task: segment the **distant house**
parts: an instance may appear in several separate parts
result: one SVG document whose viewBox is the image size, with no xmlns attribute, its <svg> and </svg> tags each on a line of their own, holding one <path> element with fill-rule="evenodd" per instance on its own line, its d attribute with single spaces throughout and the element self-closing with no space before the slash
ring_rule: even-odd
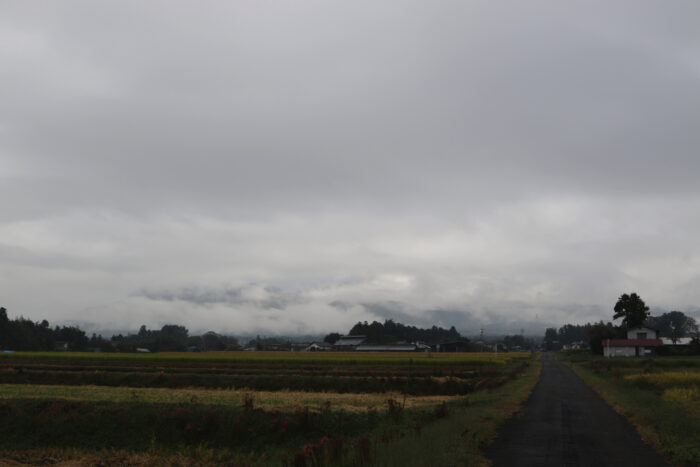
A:
<svg viewBox="0 0 700 467">
<path fill-rule="evenodd" d="M 362 344 L 367 340 L 366 336 L 362 335 L 355 335 L 351 336 L 342 336 L 335 342 L 333 346 L 335 350 L 348 351 L 355 350 L 357 346 Z"/>
<path fill-rule="evenodd" d="M 433 346 L 436 352 L 468 352 L 470 349 L 470 343 L 465 341 L 454 341 L 452 342 L 445 342 L 437 344 Z"/>
<path fill-rule="evenodd" d="M 602 342 L 604 356 L 608 357 L 621 356 L 631 357 L 649 355 L 653 353 L 656 347 L 663 345 L 663 341 L 659 338 L 657 330 L 645 327 L 638 327 L 627 330 L 627 339 L 604 339 Z"/>
<path fill-rule="evenodd" d="M 430 352 L 431 350 L 431 346 L 425 343 L 421 342 L 414 342 L 417 351 Z"/>
<path fill-rule="evenodd" d="M 561 347 L 566 350 L 569 349 L 584 349 L 588 348 L 588 343 L 584 341 L 575 341 L 570 344 L 565 344 Z"/>
<path fill-rule="evenodd" d="M 663 343 L 663 345 L 674 346 L 682 346 L 689 345 L 692 341 L 693 337 L 683 337 L 675 338 L 675 342 L 674 343 L 674 339 L 670 338 L 662 337 L 661 339 Z"/>
<path fill-rule="evenodd" d="M 305 351 L 330 351 L 334 350 L 334 346 L 333 345 L 326 342 L 313 342 L 307 346 L 302 350 Z"/>
<path fill-rule="evenodd" d="M 292 347 L 291 343 L 283 343 L 281 344 L 265 344 L 261 345 L 261 349 L 259 350 L 268 351 L 292 351 Z"/>
<path fill-rule="evenodd" d="M 356 351 L 375 352 L 414 352 L 418 350 L 418 348 L 415 344 L 405 343 L 400 344 L 377 345 L 373 344 L 363 344 L 357 345 L 355 349 Z"/>
<path fill-rule="evenodd" d="M 67 351 L 68 349 L 68 342 L 66 341 L 55 341 L 54 346 L 54 350 L 57 351 Z"/>
</svg>

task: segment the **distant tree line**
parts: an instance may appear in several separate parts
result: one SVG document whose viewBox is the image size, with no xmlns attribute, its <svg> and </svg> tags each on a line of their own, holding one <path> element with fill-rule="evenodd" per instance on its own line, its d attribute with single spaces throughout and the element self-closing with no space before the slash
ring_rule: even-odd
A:
<svg viewBox="0 0 700 467">
<path fill-rule="evenodd" d="M 90 340 L 83 331 L 76 327 L 68 326 L 50 328 L 49 321 L 34 322 L 23 317 L 10 320 L 4 307 L 0 307 L 0 348 L 16 350 L 54 350 L 57 346 L 61 346 L 68 350 L 77 351 L 85 350 L 88 346 Z"/>
<path fill-rule="evenodd" d="M 529 350 L 534 349 L 535 345 L 536 345 L 534 340 L 526 337 L 521 334 L 516 334 L 514 335 L 508 335 L 504 336 L 502 340 L 502 344 L 505 350 Z"/>
<path fill-rule="evenodd" d="M 582 343 L 587 346 L 595 350 L 599 346 L 602 354 L 602 348 L 600 345 L 600 340 L 608 338 L 625 338 L 625 330 L 619 327 L 612 326 L 612 323 L 605 323 L 601 321 L 597 323 L 587 323 L 583 325 L 567 324 L 559 328 L 548 328 L 545 330 L 544 343 L 544 350 L 558 350 L 565 346 L 569 346 Z"/>
<path fill-rule="evenodd" d="M 434 344 L 459 341 L 466 342 L 470 341 L 462 335 L 453 326 L 448 329 L 436 326 L 424 329 L 395 322 L 389 318 L 382 323 L 375 321 L 371 323 L 366 322 L 359 322 L 352 327 L 348 334 L 352 336 L 360 335 L 367 336 L 367 343 L 382 344 L 390 344 L 398 342 L 423 342 L 427 344 Z M 336 333 L 331 333 L 326 336 L 324 340 L 332 344 L 340 338 L 340 334 Z"/>
<path fill-rule="evenodd" d="M 147 349 L 151 352 L 203 351 L 222 350 L 237 350 L 239 346 L 235 337 L 220 335 L 210 331 L 199 336 L 190 336 L 187 327 L 169 324 L 164 326 L 159 330 L 150 330 L 143 324 L 137 333 L 124 336 L 121 334 L 112 336 L 111 341 L 113 346 L 120 352 L 133 352 L 139 349 Z"/>
<path fill-rule="evenodd" d="M 0 350 L 17 350 L 48 351 L 53 350 L 119 352 L 134 352 L 145 349 L 150 352 L 169 351 L 184 351 L 235 350 L 239 348 L 237 340 L 233 337 L 220 335 L 210 331 L 199 336 L 189 336 L 189 332 L 184 326 L 168 324 L 157 330 L 150 330 L 143 324 L 137 334 L 119 335 L 106 339 L 99 335 L 93 334 L 89 339 L 84 331 L 74 326 L 67 326 L 51 328 L 47 320 L 36 322 L 20 317 L 13 320 L 9 320 L 6 308 L 0 308 Z"/>
<path fill-rule="evenodd" d="M 300 340 L 299 337 L 285 336 L 270 336 L 262 337 L 258 334 L 255 338 L 248 340 L 244 347 L 245 349 L 264 350 L 291 350 L 295 345 L 299 345 L 301 342 L 308 343 Z"/>
<path fill-rule="evenodd" d="M 637 293 L 621 295 L 613 308 L 614 312 L 613 321 L 622 317 L 621 324 L 617 326 L 610 322 L 589 323 L 582 325 L 567 324 L 559 328 L 547 328 L 544 337 L 544 346 L 546 350 L 555 350 L 581 342 L 587 343 L 593 353 L 598 354 L 603 354 L 602 340 L 607 339 L 626 339 L 627 330 L 639 326 L 644 326 L 659 331 L 659 336 L 669 338 L 674 341 L 682 337 L 696 337 L 689 351 L 693 351 L 700 343 L 697 338 L 698 334 L 698 326 L 694 318 L 687 316 L 682 311 L 670 311 L 657 316 L 651 316 L 648 307 Z"/>
</svg>

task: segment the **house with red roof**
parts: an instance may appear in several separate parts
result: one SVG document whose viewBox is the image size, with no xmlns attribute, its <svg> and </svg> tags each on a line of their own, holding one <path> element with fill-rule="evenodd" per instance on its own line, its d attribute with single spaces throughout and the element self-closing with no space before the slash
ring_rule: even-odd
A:
<svg viewBox="0 0 700 467">
<path fill-rule="evenodd" d="M 609 357 L 615 357 L 619 356 L 630 357 L 634 357 L 650 355 L 655 352 L 656 347 L 663 345 L 663 341 L 659 338 L 657 330 L 645 327 L 638 327 L 627 330 L 627 339 L 603 339 L 602 343 L 604 356 Z"/>
</svg>

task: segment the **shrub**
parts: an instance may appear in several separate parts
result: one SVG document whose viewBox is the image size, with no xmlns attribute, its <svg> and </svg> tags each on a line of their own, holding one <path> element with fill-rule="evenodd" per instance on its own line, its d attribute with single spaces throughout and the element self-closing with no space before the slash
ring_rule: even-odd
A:
<svg viewBox="0 0 700 467">
<path fill-rule="evenodd" d="M 387 400 L 388 412 L 389 416 L 393 419 L 398 419 L 402 416 L 403 405 L 394 399 L 390 398 Z"/>
<path fill-rule="evenodd" d="M 252 393 L 245 393 L 243 399 L 243 407 L 247 410 L 252 411 L 254 408 L 254 397 Z"/>
</svg>

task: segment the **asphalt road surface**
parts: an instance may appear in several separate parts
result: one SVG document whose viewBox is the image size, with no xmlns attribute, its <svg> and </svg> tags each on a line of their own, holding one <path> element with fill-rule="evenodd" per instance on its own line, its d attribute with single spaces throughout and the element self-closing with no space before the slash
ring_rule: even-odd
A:
<svg viewBox="0 0 700 467">
<path fill-rule="evenodd" d="M 569 368 L 545 353 L 542 358 L 543 367 L 540 380 L 536 385 L 521 414 L 511 419 L 502 427 L 496 440 L 486 451 L 486 456 L 493 460 L 493 467 L 512 467 L 579 466 L 652 467 L 667 466 L 666 461 L 641 439 L 632 425 L 623 417 L 615 412 Z"/>
</svg>

